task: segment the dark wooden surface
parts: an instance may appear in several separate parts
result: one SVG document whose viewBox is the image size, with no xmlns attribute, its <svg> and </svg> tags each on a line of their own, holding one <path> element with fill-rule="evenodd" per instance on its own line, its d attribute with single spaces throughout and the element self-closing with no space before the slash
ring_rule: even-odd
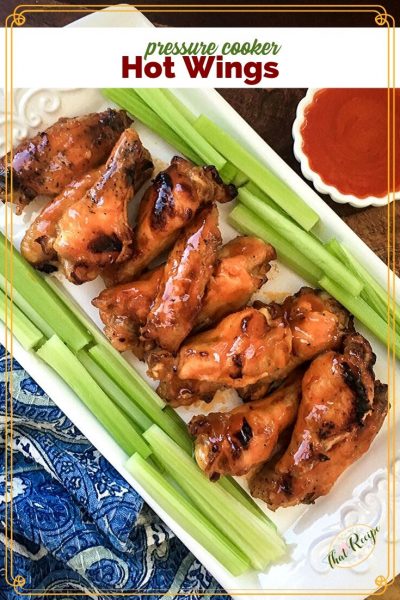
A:
<svg viewBox="0 0 400 600">
<path fill-rule="evenodd" d="M 227 100 L 296 172 L 301 175 L 299 165 L 293 154 L 293 146 L 291 129 L 298 103 L 305 93 L 306 89 L 229 89 L 219 91 Z M 373 26 L 369 16 L 355 15 L 331 15 L 323 17 L 315 15 L 266 15 L 243 13 L 239 15 L 225 13 L 217 14 L 206 13 L 193 15 L 161 12 L 147 13 L 148 18 L 155 24 L 161 26 L 343 26 Z M 358 209 L 349 206 L 338 204 L 326 197 L 322 197 L 372 249 L 383 261 L 387 263 L 387 207 Z M 83 16 L 75 13 L 49 13 L 30 14 L 27 25 L 40 27 L 47 26 L 63 26 Z M 400 596 L 400 575 L 394 584 L 380 597 L 384 600 L 397 600 Z M 13 0 L 2 0 L 0 6 L 0 18 L 2 22 L 20 2 Z M 383 4 L 396 18 L 398 23 L 400 19 L 400 0 L 386 0 Z M 53 0 L 31 0 L 29 4 L 43 4 L 54 5 L 55 9 L 61 4 L 82 4 L 77 0 L 67 0 L 60 2 Z M 400 202 L 396 202 L 395 219 L 398 227 L 400 223 Z M 396 241 L 396 256 L 400 257 L 400 235 Z M 109 0 L 108 4 L 120 4 L 124 0 Z M 325 4 L 339 4 L 338 0 L 325 0 Z M 156 0 L 147 0 L 147 5 L 163 3 Z M 400 261 L 396 260 L 396 271 L 400 275 Z M 307 0 L 307 4 L 320 3 L 320 0 Z M 363 3 L 363 0 L 352 0 L 352 4 Z M 280 0 L 280 4 L 286 3 L 291 4 L 290 0 Z M 86 5 L 96 5 L 95 1 L 87 1 Z M 170 4 L 179 4 L 179 0 L 174 0 Z M 225 1 L 220 4 L 234 4 Z M 186 0 L 183 4 L 188 4 L 190 0 Z M 244 0 L 237 2 L 243 4 Z"/>
</svg>

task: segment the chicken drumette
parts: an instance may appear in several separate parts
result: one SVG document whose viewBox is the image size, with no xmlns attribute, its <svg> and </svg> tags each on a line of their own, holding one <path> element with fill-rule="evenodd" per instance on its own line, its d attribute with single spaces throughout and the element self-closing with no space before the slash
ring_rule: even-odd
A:
<svg viewBox="0 0 400 600">
<path fill-rule="evenodd" d="M 88 190 L 93 186 L 100 177 L 102 172 L 102 168 L 98 168 L 90 171 L 81 178 L 68 184 L 63 191 L 46 205 L 27 230 L 21 243 L 21 252 L 25 259 L 37 268 L 47 272 L 57 269 L 51 262 L 57 260 L 57 254 L 53 247 L 57 234 L 57 227 L 58 223 L 65 211 L 83 197 Z"/>
<path fill-rule="evenodd" d="M 216 202 L 226 202 L 232 199 L 236 194 L 236 189 L 232 186 L 224 185 L 215 168 L 211 166 L 199 167 L 180 157 L 174 157 L 166 170 L 158 173 L 152 185 L 147 191 L 140 204 L 136 227 L 132 258 L 116 268 L 107 270 L 105 274 L 105 281 L 108 286 L 131 281 L 139 274 L 158 256 L 173 245 L 184 227 L 188 225 L 202 206 Z"/>
<path fill-rule="evenodd" d="M 174 405 L 189 404 L 198 399 L 209 401 L 219 388 L 235 388 L 241 396 L 247 399 L 263 398 L 272 384 L 284 379 L 294 368 L 325 350 L 338 347 L 350 324 L 348 312 L 326 293 L 308 288 L 303 288 L 296 295 L 288 297 L 281 305 L 274 303 L 259 308 L 249 307 L 226 317 L 214 328 L 191 337 L 182 346 L 176 358 L 163 353 L 156 353 L 149 358 L 149 374 L 160 381 L 159 394 Z"/>
<path fill-rule="evenodd" d="M 37 195 L 54 196 L 60 194 L 67 185 L 106 161 L 113 147 L 121 134 L 133 122 L 124 111 L 109 110 L 73 118 L 61 118 L 53 125 L 33 138 L 22 142 L 13 152 L 12 165 L 10 153 L 0 160 L 0 198 L 4 201 L 10 199 L 11 185 L 11 172 L 12 170 L 13 199 L 17 204 L 18 212 Z"/>
<path fill-rule="evenodd" d="M 145 325 L 142 329 L 142 335 L 145 340 L 149 340 L 154 344 L 171 352 L 176 352 L 185 338 L 193 327 L 201 310 L 202 300 L 216 262 L 218 250 L 222 240 L 218 225 L 218 209 L 213 206 L 200 211 L 176 243 L 169 256 L 161 278 L 156 296 L 151 308 Z"/>
<path fill-rule="evenodd" d="M 301 503 L 310 504 L 319 497 L 328 493 L 340 475 L 367 451 L 382 425 L 388 410 L 387 386 L 374 381 L 373 366 L 375 358 L 368 342 L 360 334 L 350 334 L 344 339 L 343 352 L 330 351 L 316 358 L 305 373 L 302 384 L 302 397 L 296 422 L 289 446 L 282 456 L 272 465 L 266 464 L 264 468 L 252 478 L 250 488 L 253 495 L 265 501 L 272 510 Z"/>
<path fill-rule="evenodd" d="M 216 480 L 221 475 L 244 475 L 251 469 L 258 466 L 268 460 L 276 449 L 279 437 L 283 431 L 295 421 L 301 395 L 303 370 L 299 369 L 292 373 L 284 384 L 267 398 L 244 404 L 229 412 L 212 413 L 193 417 L 189 425 L 189 431 L 196 438 L 195 445 L 195 457 L 200 468 L 207 473 L 211 480 Z"/>
<path fill-rule="evenodd" d="M 133 233 L 128 221 L 127 206 L 134 194 L 135 187 L 139 187 L 151 174 L 153 166 L 149 153 L 143 146 L 136 131 L 126 128 L 118 141 L 98 181 L 88 190 L 84 196 L 65 211 L 57 225 L 57 236 L 53 247 L 68 279 L 77 284 L 94 279 L 105 266 L 126 260 L 132 255 Z"/>
<path fill-rule="evenodd" d="M 248 303 L 253 293 L 266 281 L 271 262 L 275 257 L 275 251 L 270 245 L 257 238 L 245 236 L 238 236 L 223 246 L 218 255 L 218 259 L 202 300 L 202 306 L 195 323 L 195 328 L 202 328 L 213 323 L 228 313 L 239 309 Z M 116 349 L 120 351 L 132 349 L 138 357 L 143 358 L 144 350 L 143 345 L 139 340 L 140 330 L 145 324 L 156 295 L 164 269 L 164 264 L 142 275 L 138 280 L 103 290 L 99 296 L 93 300 L 93 304 L 99 308 L 101 318 L 105 326 L 104 332 Z"/>
</svg>

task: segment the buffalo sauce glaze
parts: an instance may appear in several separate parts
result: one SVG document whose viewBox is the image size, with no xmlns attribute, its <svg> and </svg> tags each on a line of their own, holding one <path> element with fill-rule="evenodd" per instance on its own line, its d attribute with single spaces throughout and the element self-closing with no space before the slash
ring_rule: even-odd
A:
<svg viewBox="0 0 400 600">
<path fill-rule="evenodd" d="M 359 198 L 365 198 L 369 196 L 384 197 L 388 192 L 388 93 L 386 89 L 323 89 L 316 92 L 311 104 L 305 109 L 305 119 L 301 129 L 303 141 L 302 149 L 308 158 L 311 169 L 318 174 L 325 183 L 333 186 L 342 194 L 351 194 Z M 394 190 L 400 190 L 400 159 L 397 157 L 394 178 Z M 400 124 L 400 88 L 395 91 L 396 99 L 395 123 Z M 400 125 L 395 128 L 395 146 L 400 148 Z M 390 141 L 392 142 L 393 123 L 391 125 Z"/>
</svg>

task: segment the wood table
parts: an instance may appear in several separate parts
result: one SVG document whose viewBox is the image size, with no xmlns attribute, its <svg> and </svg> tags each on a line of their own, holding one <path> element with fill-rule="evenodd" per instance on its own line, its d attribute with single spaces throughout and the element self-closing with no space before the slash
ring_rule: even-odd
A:
<svg viewBox="0 0 400 600">
<path fill-rule="evenodd" d="M 293 144 L 291 129 L 298 103 L 305 93 L 306 89 L 225 89 L 219 91 L 224 97 L 241 115 L 297 173 L 301 174 L 299 164 L 293 154 Z M 387 207 L 369 207 L 361 209 L 335 203 L 328 197 L 322 196 L 323 200 L 361 237 L 382 260 L 387 264 Z M 77 19 L 81 15 L 58 12 L 33 14 L 29 16 L 29 26 L 63 26 Z M 177 25 L 177 18 L 173 13 L 150 13 L 147 17 L 159 26 Z M 4 22 L 5 17 L 20 3 L 13 0 L 2 0 L 0 8 L 0 19 Z M 394 586 L 390 587 L 381 598 L 385 600 L 395 600 L 400 595 L 400 576 L 398 576 Z M 343 25 L 339 17 L 331 16 L 329 22 L 312 21 L 312 25 Z M 196 26 L 210 25 L 210 14 L 196 15 Z M 396 241 L 396 272 L 400 276 L 400 235 Z M 78 0 L 66 1 L 46 0 L 45 4 L 57 6 L 61 4 L 79 4 Z M 242 26 L 251 22 L 247 14 L 245 23 L 241 14 L 239 22 L 232 22 L 233 17 L 229 17 L 229 24 Z M 396 202 L 395 217 L 399 229 L 400 221 L 400 202 Z M 308 23 L 295 21 L 286 16 L 285 25 L 304 25 Z M 225 14 L 223 23 L 214 15 L 213 24 L 228 25 Z M 269 25 L 283 25 L 277 16 L 274 21 L 268 20 Z M 347 20 L 346 25 L 356 25 L 361 23 L 351 18 Z M 188 25 L 186 17 L 181 15 L 179 25 Z M 108 4 L 119 4 L 124 0 L 111 0 Z M 253 20 L 252 25 L 260 24 L 260 15 L 257 15 L 257 23 Z M 400 3 L 392 10 L 393 15 L 399 10 Z M 29 4 L 38 3 L 38 0 L 30 0 Z M 364 25 L 371 25 L 365 19 Z M 148 4 L 159 3 L 154 0 Z M 87 5 L 97 3 L 88 1 Z"/>
</svg>

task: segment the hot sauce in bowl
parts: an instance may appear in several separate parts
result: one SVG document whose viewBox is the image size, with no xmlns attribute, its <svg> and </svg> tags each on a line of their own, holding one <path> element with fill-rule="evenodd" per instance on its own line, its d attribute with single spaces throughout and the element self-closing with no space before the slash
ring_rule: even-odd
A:
<svg viewBox="0 0 400 600">
<path fill-rule="evenodd" d="M 388 140 L 392 141 L 393 129 L 388 130 L 388 93 L 386 89 L 318 89 L 313 95 L 311 101 L 305 106 L 302 121 L 300 125 L 301 147 L 302 153 L 307 157 L 309 168 L 320 177 L 323 183 L 336 189 L 340 195 L 350 195 L 362 200 L 371 197 L 384 199 L 388 193 Z M 400 149 L 400 88 L 396 93 L 395 123 L 395 146 Z M 394 178 L 395 190 L 400 190 L 400 163 L 398 150 Z"/>
</svg>

